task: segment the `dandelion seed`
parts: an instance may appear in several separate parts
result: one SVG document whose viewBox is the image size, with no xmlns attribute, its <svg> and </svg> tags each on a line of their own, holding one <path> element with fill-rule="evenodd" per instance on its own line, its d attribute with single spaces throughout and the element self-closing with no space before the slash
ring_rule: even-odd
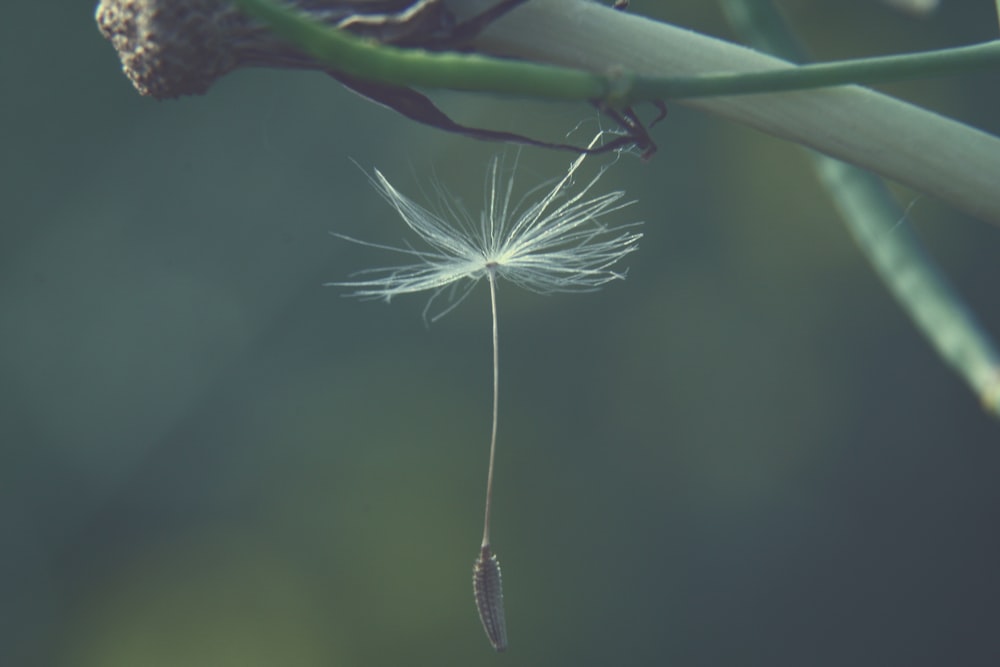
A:
<svg viewBox="0 0 1000 667">
<path fill-rule="evenodd" d="M 371 180 L 378 192 L 392 205 L 409 228 L 418 236 L 424 247 L 393 247 L 336 235 L 355 243 L 397 252 L 413 261 L 393 268 L 377 268 L 363 272 L 368 278 L 329 284 L 353 289 L 352 296 L 389 300 L 398 295 L 428 291 L 433 292 L 424 311 L 426 319 L 440 296 L 447 293 L 448 303 L 429 320 L 437 320 L 461 303 L 479 280 L 486 278 L 490 290 L 493 354 L 493 388 L 492 421 L 482 543 L 473 574 L 475 600 L 484 629 L 495 650 L 505 650 L 507 642 L 499 564 L 491 549 L 490 526 L 498 418 L 499 374 L 497 283 L 500 277 L 536 293 L 591 291 L 613 280 L 625 278 L 625 273 L 613 267 L 636 248 L 642 234 L 632 231 L 637 223 L 609 227 L 604 218 L 632 204 L 621 190 L 593 196 L 589 195 L 607 167 L 602 167 L 597 174 L 574 192 L 575 177 L 586 156 L 581 155 L 570 164 L 566 173 L 535 202 L 531 196 L 544 190 L 544 185 L 534 188 L 518 201 L 514 201 L 514 168 L 506 178 L 500 158 L 494 158 L 487 168 L 485 202 L 477 221 L 440 186 L 436 186 L 441 214 L 431 212 L 398 191 L 377 169 Z M 600 132 L 587 148 L 600 144 Z"/>
</svg>

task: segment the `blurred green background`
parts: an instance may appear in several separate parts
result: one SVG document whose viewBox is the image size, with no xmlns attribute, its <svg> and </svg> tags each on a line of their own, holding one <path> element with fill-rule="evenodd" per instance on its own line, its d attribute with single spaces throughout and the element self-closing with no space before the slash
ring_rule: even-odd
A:
<svg viewBox="0 0 1000 667">
<path fill-rule="evenodd" d="M 493 533 L 505 576 L 510 652 L 494 656 L 478 623 L 469 582 L 480 536 L 489 426 L 489 319 L 484 286 L 448 318 L 425 328 L 420 296 L 385 304 L 349 300 L 321 284 L 393 258 L 331 237 L 329 230 L 386 243 L 400 241 L 403 227 L 354 164 L 380 168 L 401 190 L 417 195 L 430 170 L 472 206 L 480 201 L 484 163 L 499 149 L 415 125 L 350 93 L 322 74 L 246 70 L 227 77 L 203 97 L 160 103 L 137 96 L 93 22 L 93 2 L 12 3 L 0 25 L 2 222 L 0 241 L 0 664 L 63 667 L 489 665 L 996 665 L 1000 651 L 999 428 L 932 352 L 866 266 L 813 179 L 800 148 L 676 106 L 654 133 L 661 150 L 650 164 L 626 157 L 601 182 L 639 200 L 621 220 L 645 220 L 642 249 L 629 257 L 630 277 L 595 294 L 542 297 L 501 286 L 501 417 Z M 796 0 L 781 5 L 819 59 L 944 47 L 993 39 L 998 29 L 991 2 L 951 2 L 928 21 L 907 17 L 869 0 Z M 902 190 L 911 220 L 989 328 L 1000 333 L 998 230 Z M 557 139 L 594 112 L 584 106 L 505 103 L 488 97 L 436 96 L 461 121 Z M 997 134 L 998 77 L 970 76 L 888 86 L 886 90 Z M 730 38 L 713 2 L 633 0 L 633 11 Z M 570 157 L 526 149 L 521 156 L 523 184 L 557 175 Z"/>
</svg>

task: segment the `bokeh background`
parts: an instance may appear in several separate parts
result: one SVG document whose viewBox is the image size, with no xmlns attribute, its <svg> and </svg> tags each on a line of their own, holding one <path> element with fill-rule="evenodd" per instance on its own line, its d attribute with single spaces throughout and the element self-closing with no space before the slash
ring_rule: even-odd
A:
<svg viewBox="0 0 1000 667">
<path fill-rule="evenodd" d="M 899 311 L 854 247 L 796 147 L 676 105 L 654 134 L 661 151 L 650 164 L 623 158 L 603 179 L 638 200 L 621 220 L 643 220 L 645 237 L 625 281 L 587 295 L 537 296 L 504 285 L 501 292 L 502 401 L 493 541 L 504 569 L 511 649 L 499 658 L 488 647 L 473 606 L 470 576 L 480 537 L 490 409 L 488 301 L 483 287 L 448 317 L 427 328 L 419 296 L 386 304 L 350 300 L 322 284 L 394 258 L 329 236 L 330 230 L 381 242 L 399 242 L 403 228 L 359 170 L 377 166 L 403 190 L 417 195 L 431 171 L 471 206 L 480 201 L 484 164 L 498 148 L 420 127 L 359 98 L 319 73 L 248 71 L 228 76 L 204 96 L 160 103 L 137 96 L 93 23 L 93 2 L 11 3 L 0 26 L 0 144 L 0 665 L 52 667 L 517 665 L 995 665 L 1000 657 L 999 429 Z M 931 19 L 917 20 L 869 0 L 788 0 L 781 5 L 819 59 L 959 45 L 993 39 L 998 29 L 991 2 L 949 2 Z M 989 328 L 999 332 L 1000 232 L 917 194 L 898 190 L 911 221 Z M 448 94 L 435 98 L 466 123 L 558 139 L 579 122 L 596 128 L 592 110 L 578 105 L 527 104 Z M 998 77 L 982 75 L 894 85 L 885 90 L 990 131 L 1000 132 Z M 722 37 L 732 36 L 713 2 L 632 0 L 633 10 Z M 564 170 L 568 156 L 527 149 L 521 154 L 522 183 L 531 184 Z"/>
</svg>

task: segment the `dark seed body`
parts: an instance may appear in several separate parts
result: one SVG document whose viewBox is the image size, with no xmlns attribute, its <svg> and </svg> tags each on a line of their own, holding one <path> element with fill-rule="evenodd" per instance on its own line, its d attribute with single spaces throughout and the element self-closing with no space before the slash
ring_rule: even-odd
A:
<svg viewBox="0 0 1000 667">
<path fill-rule="evenodd" d="M 474 591 L 477 608 L 485 631 L 494 649 L 499 652 L 504 651 L 507 647 L 507 635 L 504 612 L 501 573 L 499 564 L 489 545 L 484 545 L 474 565 L 473 576 Z"/>
</svg>

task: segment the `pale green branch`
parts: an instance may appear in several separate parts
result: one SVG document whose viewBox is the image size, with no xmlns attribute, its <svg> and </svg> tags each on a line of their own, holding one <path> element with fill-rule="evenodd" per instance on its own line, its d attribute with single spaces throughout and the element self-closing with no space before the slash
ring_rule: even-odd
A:
<svg viewBox="0 0 1000 667">
<path fill-rule="evenodd" d="M 1000 42 L 894 56 L 859 59 L 794 67 L 766 72 L 721 72 L 690 76 L 654 76 L 637 74 L 609 63 L 603 70 L 589 71 L 577 68 L 548 66 L 517 60 L 504 60 L 471 54 L 398 48 L 373 42 L 320 23 L 304 14 L 266 0 L 234 0 L 244 10 L 269 24 L 275 31 L 319 61 L 352 76 L 387 84 L 518 95 L 543 99 L 587 101 L 598 100 L 621 105 L 667 99 L 792 91 L 851 84 L 864 84 L 943 75 L 989 68 L 1000 68 Z"/>
<path fill-rule="evenodd" d="M 880 179 L 864 171 L 830 158 L 813 153 L 814 166 L 856 242 L 889 290 L 943 359 L 959 374 L 979 397 L 985 408 L 996 417 L 1000 417 L 1000 355 L 992 339 L 926 252 L 905 220 L 906 213 L 902 211 Z M 733 25 L 757 46 L 795 60 L 801 60 L 802 56 L 791 35 L 769 2 L 741 0 L 722 0 Z"/>
<path fill-rule="evenodd" d="M 682 103 L 733 120 L 846 161 L 943 200 L 976 217 L 1000 225 L 1000 189 L 996 185 L 1000 167 L 1000 139 L 934 113 L 861 87 L 848 86 L 782 94 L 748 95 L 692 99 Z M 478 52 L 604 72 L 611 66 L 649 76 L 687 77 L 720 72 L 747 72 L 788 69 L 790 63 L 735 44 L 583 0 L 532 0 L 495 23 L 475 42 Z M 479 12 L 493 0 L 454 0 L 454 8 L 465 16 Z M 669 122 L 661 132 L 669 140 Z"/>
<path fill-rule="evenodd" d="M 664 85 L 692 77 L 728 77 L 724 85 L 732 85 L 732 76 L 796 77 L 794 65 L 743 47 L 583 0 L 531 0 L 492 24 L 474 43 L 478 53 L 514 59 L 505 62 L 473 55 L 394 49 L 321 28 L 303 32 L 292 16 L 264 0 L 237 0 L 239 5 L 252 10 L 335 69 L 359 76 L 401 85 L 454 88 L 561 99 L 609 99 L 624 102 L 654 79 Z M 994 185 L 1000 170 L 1000 139 L 904 102 L 855 86 L 840 87 L 780 94 L 748 94 L 692 99 L 686 103 L 823 152 L 940 198 L 973 215 L 1000 225 L 1000 189 Z M 471 16 L 491 6 L 495 0 L 451 0 L 459 18 Z M 984 52 L 993 57 L 993 44 L 955 54 L 981 63 Z"/>
</svg>

